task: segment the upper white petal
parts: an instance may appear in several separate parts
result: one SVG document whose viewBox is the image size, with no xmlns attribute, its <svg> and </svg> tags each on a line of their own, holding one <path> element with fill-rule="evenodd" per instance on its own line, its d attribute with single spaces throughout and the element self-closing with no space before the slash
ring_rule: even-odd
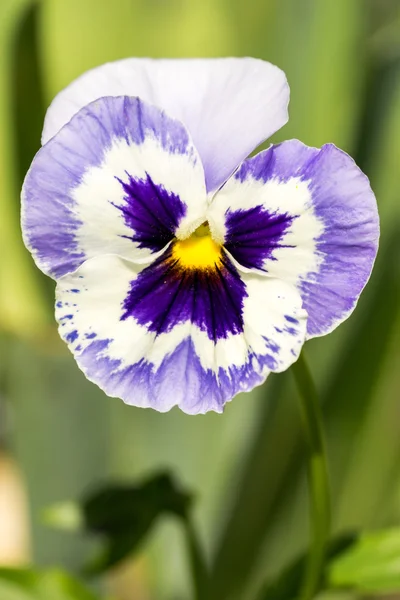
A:
<svg viewBox="0 0 400 600">
<path fill-rule="evenodd" d="M 129 58 L 100 66 L 82 75 L 56 96 L 47 112 L 42 137 L 43 144 L 57 133 L 62 126 L 81 108 L 99 97 L 126 95 L 136 96 L 163 109 L 170 115 L 182 121 L 189 131 L 202 159 L 205 171 L 208 191 L 212 191 L 218 188 L 250 152 L 287 122 L 287 108 L 289 100 L 289 89 L 285 75 L 279 68 L 262 60 L 250 58 L 240 58 L 160 60 Z"/>
</svg>

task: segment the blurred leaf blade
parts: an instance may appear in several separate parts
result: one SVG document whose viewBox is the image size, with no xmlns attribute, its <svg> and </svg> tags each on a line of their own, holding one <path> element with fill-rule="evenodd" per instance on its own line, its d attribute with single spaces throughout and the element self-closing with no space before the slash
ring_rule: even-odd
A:
<svg viewBox="0 0 400 600">
<path fill-rule="evenodd" d="M 16 600 L 96 600 L 96 597 L 82 584 L 77 580 L 65 572 L 59 569 L 53 569 L 42 571 L 36 571 L 32 569 L 0 569 L 0 590 L 2 600 L 14 600 L 13 593 Z M 2 585 L 6 591 L 2 592 Z M 7 591 L 7 589 L 12 590 L 12 593 Z M 10 598 L 6 595 L 10 593 Z"/>
<path fill-rule="evenodd" d="M 328 571 L 328 584 L 333 587 L 344 587 L 366 592 L 398 592 L 400 588 L 400 528 L 392 529 L 365 534 L 352 546 L 333 560 Z"/>
<path fill-rule="evenodd" d="M 10 581 L 6 579 L 0 579 L 0 592 L 2 600 L 39 600 L 38 598 L 25 590 L 20 586 L 14 582 Z"/>
<path fill-rule="evenodd" d="M 364 41 L 367 34 L 367 24 L 364 0 L 326 0 L 322 2 L 310 0 L 300 3 L 295 0 L 277 0 L 276 5 L 275 26 L 271 30 L 272 40 L 268 43 L 269 54 L 265 58 L 274 62 L 286 71 L 291 89 L 291 103 L 289 107 L 290 122 L 275 136 L 278 141 L 294 137 L 312 146 L 320 146 L 325 143 L 332 142 L 348 151 L 352 149 L 357 135 L 358 116 L 364 85 L 365 72 L 359 68 L 360 53 L 365 47 Z M 289 43 L 282 43 L 282 31 Z"/>
<path fill-rule="evenodd" d="M 16 164 L 17 152 L 14 139 L 14 117 L 12 99 L 12 81 L 14 61 L 14 46 L 16 42 L 18 28 L 27 11 L 33 4 L 33 0 L 4 0 L 0 7 L 0 181 L 0 326 L 7 330 L 15 332 L 24 336 L 37 334 L 48 322 L 46 307 L 33 264 L 22 242 L 19 223 L 19 211 L 18 168 Z"/>
<path fill-rule="evenodd" d="M 45 600 L 96 600 L 95 596 L 82 584 L 77 580 L 61 570 L 57 569 L 42 573 L 38 579 L 37 586 L 39 597 Z"/>
<path fill-rule="evenodd" d="M 256 600 L 286 600 L 300 597 L 300 591 L 307 558 L 307 554 L 303 554 L 292 563 L 275 579 L 266 583 Z M 331 560 L 337 555 L 343 552 L 354 540 L 354 536 L 350 535 L 345 535 L 331 541 L 328 548 L 326 560 Z M 324 588 L 322 580 L 319 592 Z"/>
<path fill-rule="evenodd" d="M 158 518 L 164 514 L 171 514 L 181 519 L 186 524 L 189 520 L 189 508 L 191 504 L 191 495 L 179 488 L 169 474 L 161 473 L 146 481 L 142 485 L 132 486 L 123 485 L 105 487 L 86 498 L 82 504 L 84 526 L 88 532 L 99 534 L 104 538 L 105 543 L 100 556 L 89 564 L 86 570 L 92 573 L 104 571 L 135 552 L 152 528 Z"/>
<path fill-rule="evenodd" d="M 64 87 L 83 72 L 103 63 L 132 56 L 168 57 L 175 56 L 210 56 L 227 54 L 231 37 L 229 21 L 222 11 L 222 2 L 215 0 L 204 0 L 200 2 L 188 3 L 175 0 L 166 0 L 162 2 L 143 2 L 139 0 L 114 0 L 111 11 L 109 3 L 96 0 L 68 0 L 42 0 L 41 23 L 41 50 L 46 92 L 49 100 Z M 107 31 L 107 43 L 99 43 Z M 71 38 L 74 43 L 74 52 L 71 53 Z M 156 29 L 158 35 L 152 35 Z"/>
<path fill-rule="evenodd" d="M 398 228 L 400 220 L 400 205 L 398 191 L 398 167 L 400 160 L 400 65 L 390 72 L 390 81 L 392 89 L 387 89 L 386 102 L 384 108 L 386 112 L 379 134 L 371 151 L 367 168 L 370 174 L 372 186 L 376 194 L 381 222 L 382 238 L 393 229 Z"/>
</svg>

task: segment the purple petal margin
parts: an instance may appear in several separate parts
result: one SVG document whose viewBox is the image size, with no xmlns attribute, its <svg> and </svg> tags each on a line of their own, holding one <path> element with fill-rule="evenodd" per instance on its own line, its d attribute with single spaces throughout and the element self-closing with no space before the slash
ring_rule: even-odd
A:
<svg viewBox="0 0 400 600">
<path fill-rule="evenodd" d="M 143 407 L 149 407 L 162 412 L 166 412 L 176 405 L 187 414 L 202 414 L 210 411 L 223 412 L 224 405 L 240 392 L 250 390 L 264 381 L 266 376 L 259 373 L 263 365 L 268 362 L 268 358 L 250 355 L 247 363 L 240 367 L 231 366 L 229 370 L 219 369 L 218 374 L 202 367 L 191 339 L 187 337 L 171 354 L 166 357 L 158 368 L 145 360 L 125 368 L 120 368 L 120 361 L 111 359 L 105 356 L 108 344 L 108 340 L 94 341 L 78 356 L 78 362 L 89 379 L 93 379 L 110 396 L 122 398 L 126 404 Z"/>
</svg>

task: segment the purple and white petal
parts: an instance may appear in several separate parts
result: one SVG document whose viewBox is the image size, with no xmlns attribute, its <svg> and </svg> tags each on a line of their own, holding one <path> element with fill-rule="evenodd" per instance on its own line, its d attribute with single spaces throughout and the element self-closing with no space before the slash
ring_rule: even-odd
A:
<svg viewBox="0 0 400 600">
<path fill-rule="evenodd" d="M 138 96 L 144 100 L 161 108 L 186 126 L 203 161 L 208 191 L 215 191 L 227 179 L 237 166 L 251 151 L 285 124 L 288 120 L 287 109 L 289 98 L 289 89 L 285 75 L 281 70 L 268 62 L 251 58 L 239 58 L 160 60 L 129 58 L 100 66 L 82 75 L 56 97 L 47 112 L 42 139 L 44 144 L 84 106 L 101 96 Z"/>
<path fill-rule="evenodd" d="M 128 404 L 165 411 L 176 405 L 189 414 L 204 413 L 211 410 L 221 412 L 226 402 L 239 392 L 249 390 L 263 382 L 270 371 L 283 371 L 297 358 L 305 337 L 307 314 L 301 307 L 301 299 L 294 287 L 284 282 L 245 273 L 242 278 L 225 257 L 218 271 L 209 274 L 209 281 L 196 279 L 171 261 L 171 254 L 168 250 L 151 266 L 138 265 L 114 255 L 104 255 L 85 262 L 77 271 L 62 278 L 57 285 L 56 314 L 62 338 L 68 343 L 80 367 L 89 379 L 101 387 L 108 395 L 122 398 Z"/>
<path fill-rule="evenodd" d="M 297 286 L 308 314 L 308 337 L 323 335 L 331 331 L 351 313 L 370 275 L 378 247 L 379 225 L 376 201 L 367 178 L 348 155 L 330 143 L 319 149 L 307 147 L 295 139 L 272 147 L 245 161 L 215 197 L 209 211 L 208 217 L 213 234 L 225 247 L 239 269 L 245 272 L 255 270 L 264 275 L 285 280 Z"/>
<path fill-rule="evenodd" d="M 201 161 L 184 126 L 155 107 L 133 97 L 104 97 L 81 109 L 37 154 L 26 176 L 22 193 L 22 227 L 25 241 L 39 267 L 46 273 L 57 278 L 75 270 L 86 260 L 103 253 L 115 253 L 133 261 L 144 262 L 153 260 L 176 235 L 185 237 L 203 221 L 207 203 L 204 173 Z"/>
</svg>

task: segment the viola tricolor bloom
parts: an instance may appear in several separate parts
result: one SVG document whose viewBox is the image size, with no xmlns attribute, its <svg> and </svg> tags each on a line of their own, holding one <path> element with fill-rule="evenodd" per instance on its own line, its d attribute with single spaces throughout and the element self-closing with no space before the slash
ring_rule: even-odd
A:
<svg viewBox="0 0 400 600">
<path fill-rule="evenodd" d="M 24 182 L 22 224 L 25 242 L 40 269 L 57 280 L 56 315 L 61 336 L 68 344 L 83 372 L 109 395 L 119 397 L 129 404 L 166 411 L 177 404 L 186 413 L 222 412 L 225 403 L 240 391 L 247 391 L 263 382 L 270 372 L 284 371 L 297 359 L 305 339 L 326 334 L 350 315 L 369 277 L 377 250 L 379 230 L 376 202 L 367 178 L 346 153 L 329 144 L 317 150 L 294 139 L 271 147 L 248 159 L 249 152 L 286 123 L 289 89 L 284 73 L 268 62 L 249 59 L 179 60 L 127 59 L 96 68 L 80 77 L 56 97 L 46 115 L 42 143 Z"/>
</svg>

